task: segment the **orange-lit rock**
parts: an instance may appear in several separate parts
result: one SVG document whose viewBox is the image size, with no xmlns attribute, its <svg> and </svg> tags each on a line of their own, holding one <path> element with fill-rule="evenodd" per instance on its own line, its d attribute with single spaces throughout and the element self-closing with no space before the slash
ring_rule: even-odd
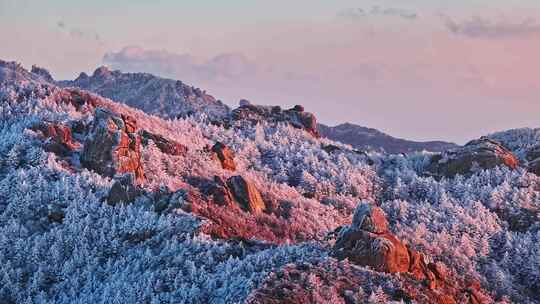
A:
<svg viewBox="0 0 540 304">
<path fill-rule="evenodd" d="M 213 156 L 215 159 L 219 160 L 223 169 L 234 171 L 236 170 L 236 165 L 234 159 L 234 152 L 226 145 L 220 142 L 216 142 L 212 148 Z"/>
</svg>

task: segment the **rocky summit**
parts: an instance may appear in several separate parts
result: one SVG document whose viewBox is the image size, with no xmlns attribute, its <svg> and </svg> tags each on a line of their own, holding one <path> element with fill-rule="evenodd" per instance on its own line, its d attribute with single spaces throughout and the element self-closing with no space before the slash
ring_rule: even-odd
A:
<svg viewBox="0 0 540 304">
<path fill-rule="evenodd" d="M 315 137 L 320 137 L 315 116 L 311 113 L 305 112 L 303 106 L 298 105 L 290 109 L 286 110 L 281 109 L 279 106 L 264 106 L 252 105 L 249 101 L 241 102 L 239 107 L 232 112 L 232 119 L 236 121 L 248 121 L 253 123 L 264 122 L 282 122 L 287 123 L 296 128 L 305 130 L 308 133 Z"/>
<path fill-rule="evenodd" d="M 472 173 L 474 170 L 489 169 L 503 165 L 511 169 L 516 169 L 519 165 L 519 161 L 515 155 L 500 143 L 485 137 L 467 143 L 463 148 L 452 149 L 433 157 L 430 164 L 427 169 L 429 173 L 438 176 L 454 176 L 458 174 L 464 175 Z"/>
<path fill-rule="evenodd" d="M 408 150 L 404 153 L 389 153 L 376 149 L 359 149 L 325 137 L 314 115 L 299 105 L 289 108 L 255 105 L 245 100 L 233 111 L 203 91 L 176 81 L 141 73 L 124 73 L 100 67 L 90 76 L 83 74 L 73 81 L 55 81 L 45 68 L 34 67 L 29 71 L 17 63 L 0 61 L 0 252 L 0 303 L 485 303 L 540 303 L 540 222 L 539 129 L 516 129 L 488 135 L 460 147 L 452 146 L 432 152 Z"/>
<path fill-rule="evenodd" d="M 203 113 L 213 120 L 222 120 L 230 111 L 229 107 L 204 91 L 177 80 L 167 79 L 144 73 L 123 73 L 119 71 L 113 71 L 103 66 L 96 69 L 92 75 L 82 73 L 74 80 L 57 82 L 60 87 L 77 87 L 123 103 L 151 114 L 167 118 L 183 117 L 197 113 Z"/>
</svg>

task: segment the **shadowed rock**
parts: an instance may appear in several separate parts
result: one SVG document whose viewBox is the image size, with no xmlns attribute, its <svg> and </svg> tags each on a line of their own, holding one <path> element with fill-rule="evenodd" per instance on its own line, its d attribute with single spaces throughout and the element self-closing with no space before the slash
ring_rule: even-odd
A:
<svg viewBox="0 0 540 304">
<path fill-rule="evenodd" d="M 519 163 L 518 159 L 507 149 L 501 144 L 485 137 L 472 141 L 460 148 L 449 150 L 433 157 L 427 169 L 428 174 L 438 177 L 452 177 L 458 174 L 463 175 L 473 174 L 475 170 L 482 169 L 490 169 L 502 165 L 514 169 L 518 167 Z"/>
<path fill-rule="evenodd" d="M 243 209 L 255 214 L 260 213 L 266 209 L 265 204 L 262 198 L 260 193 L 253 183 L 241 176 L 234 176 L 227 179 L 227 184 L 235 199 L 240 205 Z"/>
<path fill-rule="evenodd" d="M 137 129 L 136 121 L 131 117 L 124 115 L 118 115 L 104 108 L 97 108 L 95 112 L 95 117 L 89 134 L 84 144 L 84 148 L 81 157 L 81 162 L 83 166 L 98 173 L 112 178 L 115 174 L 134 173 L 137 183 L 144 181 L 144 172 L 141 160 L 141 156 L 140 145 L 141 141 L 140 136 L 136 133 Z"/>
<path fill-rule="evenodd" d="M 107 198 L 107 202 L 112 205 L 115 205 L 122 202 L 127 203 L 131 203 L 140 193 L 140 191 L 135 183 L 135 179 L 134 174 L 130 173 L 115 177 L 115 180 L 110 190 Z"/>
<path fill-rule="evenodd" d="M 231 192 L 225 181 L 220 176 L 214 176 L 214 182 L 211 186 L 209 190 L 209 195 L 211 195 L 215 203 L 222 206 L 230 206 L 234 200 L 233 194 Z"/>
<path fill-rule="evenodd" d="M 321 148 L 328 153 L 335 153 L 333 152 L 341 151 L 341 148 L 335 145 L 330 144 L 328 145 L 321 145 Z"/>
</svg>

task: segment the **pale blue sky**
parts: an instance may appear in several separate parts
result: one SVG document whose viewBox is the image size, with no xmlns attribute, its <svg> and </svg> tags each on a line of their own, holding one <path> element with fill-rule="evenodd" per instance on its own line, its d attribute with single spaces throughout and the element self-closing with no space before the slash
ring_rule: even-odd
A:
<svg viewBox="0 0 540 304">
<path fill-rule="evenodd" d="M 539 78 L 540 27 L 537 23 L 540 13 L 540 2 L 529 0 L 456 0 L 452 1 L 412 0 L 347 1 L 299 0 L 252 1 L 244 0 L 213 1 L 133 0 L 104 1 L 32 0 L 0 0 L 0 59 L 20 61 L 26 67 L 36 64 L 49 68 L 57 79 L 74 78 L 82 71 L 90 72 L 103 63 L 125 70 L 137 69 L 183 80 L 204 88 L 233 106 L 239 98 L 247 98 L 256 103 L 288 105 L 302 103 L 322 121 L 331 124 L 347 121 L 380 129 L 393 135 L 416 139 L 444 139 L 462 142 L 489 132 L 515 127 L 540 126 Z"/>
</svg>

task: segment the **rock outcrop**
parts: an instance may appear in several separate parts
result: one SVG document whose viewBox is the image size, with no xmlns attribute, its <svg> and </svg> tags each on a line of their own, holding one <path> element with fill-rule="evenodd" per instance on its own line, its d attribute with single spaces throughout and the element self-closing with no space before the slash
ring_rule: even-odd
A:
<svg viewBox="0 0 540 304">
<path fill-rule="evenodd" d="M 414 250 L 407 246 L 388 230 L 388 224 L 383 210 L 368 203 L 361 203 L 356 208 L 351 225 L 343 228 L 332 250 L 332 254 L 340 260 L 347 259 L 354 264 L 370 267 L 376 271 L 390 273 L 402 273 L 405 277 L 417 282 L 422 282 L 427 288 L 423 293 L 433 295 L 432 303 L 462 303 L 465 298 L 467 303 L 484 303 L 485 296 L 478 284 L 467 284 L 453 277 L 445 265 L 440 262 L 433 262 L 422 253 Z M 411 299 L 420 296 L 414 289 L 419 290 L 411 283 L 408 292 Z"/>
<path fill-rule="evenodd" d="M 240 106 L 232 112 L 232 119 L 236 121 L 248 121 L 254 123 L 258 123 L 262 121 L 273 122 L 281 122 L 288 123 L 294 127 L 304 130 L 316 138 L 320 137 L 315 116 L 311 113 L 305 112 L 303 106 L 296 106 L 287 110 L 283 110 L 278 106 L 271 107 L 267 106 L 253 105 L 247 102 L 243 102 Z"/>
<path fill-rule="evenodd" d="M 208 190 L 207 194 L 211 196 L 213 202 L 221 206 L 231 206 L 234 201 L 234 197 L 226 182 L 219 176 L 215 176 L 213 182 L 210 186 Z"/>
<path fill-rule="evenodd" d="M 433 157 L 427 168 L 427 174 L 437 177 L 452 177 L 458 174 L 463 175 L 467 175 L 472 173 L 478 169 L 490 169 L 500 165 L 504 165 L 512 169 L 519 167 L 519 161 L 515 155 L 501 144 L 486 137 L 479 138 L 481 139 L 471 141 L 464 146 L 456 149 L 449 150 Z"/>
<path fill-rule="evenodd" d="M 133 173 L 128 173 L 116 177 L 113 185 L 110 190 L 107 198 L 107 202 L 111 205 L 116 205 L 122 202 L 125 203 L 129 203 L 133 201 L 136 197 L 140 195 L 140 190 L 137 186 L 135 182 L 135 177 Z"/>
<path fill-rule="evenodd" d="M 370 266 L 378 271 L 391 273 L 406 272 L 409 270 L 410 259 L 408 250 L 406 246 L 392 234 L 388 230 L 388 224 L 383 211 L 379 208 L 366 204 L 361 204 L 356 209 L 351 226 L 343 229 L 334 247 L 334 254 L 340 259 L 348 258 L 352 262 L 359 265 Z"/>
<path fill-rule="evenodd" d="M 231 176 L 227 181 L 227 185 L 233 195 L 235 199 L 240 205 L 243 209 L 255 214 L 260 213 L 266 209 L 265 204 L 260 193 L 256 187 L 252 182 L 241 176 Z"/>
<path fill-rule="evenodd" d="M 81 157 L 81 162 L 83 166 L 98 173 L 112 178 L 115 174 L 134 173 L 137 184 L 144 181 L 144 172 L 141 160 L 141 139 L 137 132 L 137 124 L 134 119 L 126 115 L 118 115 L 104 108 L 97 108 L 95 111 L 95 117 L 88 135 L 84 144 L 84 148 Z"/>
<path fill-rule="evenodd" d="M 216 143 L 211 149 L 213 154 L 213 158 L 217 159 L 220 162 L 223 169 L 234 171 L 236 170 L 236 165 L 234 159 L 234 152 L 226 145 L 220 142 L 216 142 Z"/>
<path fill-rule="evenodd" d="M 152 140 L 158 149 L 162 152 L 166 154 L 177 156 L 184 156 L 187 154 L 188 148 L 185 146 L 173 140 L 167 139 L 163 136 L 151 133 L 145 130 L 141 131 L 142 140 L 142 144 L 147 145 L 149 140 Z"/>
<path fill-rule="evenodd" d="M 81 145 L 73 140 L 72 135 L 71 128 L 63 124 L 57 123 L 46 122 L 42 122 L 34 127 L 33 129 L 40 132 L 47 140 L 45 143 L 45 150 L 60 155 L 64 156 L 69 154 L 79 148 Z"/>
<path fill-rule="evenodd" d="M 76 111 L 85 114 L 90 114 L 94 112 L 97 107 L 104 107 L 105 105 L 101 97 L 92 94 L 75 88 L 68 88 L 56 92 L 53 96 L 53 100 L 60 105 L 70 105 L 74 107 Z"/>
</svg>

